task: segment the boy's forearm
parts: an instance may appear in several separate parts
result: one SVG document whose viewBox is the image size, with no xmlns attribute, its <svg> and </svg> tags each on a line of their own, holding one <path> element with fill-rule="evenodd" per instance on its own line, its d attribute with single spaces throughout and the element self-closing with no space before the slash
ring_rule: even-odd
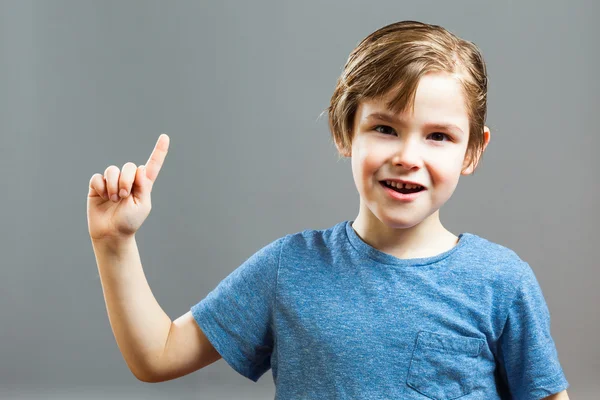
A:
<svg viewBox="0 0 600 400">
<path fill-rule="evenodd" d="M 141 380 L 151 379 L 152 367 L 161 355 L 171 327 L 172 321 L 162 309 L 153 295 L 144 274 L 136 241 L 134 235 L 130 238 L 116 243 L 99 242 L 92 240 L 110 324 L 118 346 L 129 368 L 136 377 Z"/>
</svg>

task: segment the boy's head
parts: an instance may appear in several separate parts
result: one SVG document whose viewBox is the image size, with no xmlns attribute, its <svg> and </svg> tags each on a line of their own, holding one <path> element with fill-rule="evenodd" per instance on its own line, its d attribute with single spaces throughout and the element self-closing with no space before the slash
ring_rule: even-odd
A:
<svg viewBox="0 0 600 400">
<path fill-rule="evenodd" d="M 390 201 L 397 204 L 379 185 L 382 180 L 397 178 L 417 182 L 426 188 L 418 200 L 408 203 L 413 212 L 420 203 L 427 216 L 412 212 L 412 221 L 390 223 L 399 227 L 412 226 L 439 209 L 451 196 L 458 182 L 459 176 L 473 173 L 489 139 L 489 130 L 485 125 L 487 102 L 487 73 L 482 55 L 476 46 L 455 36 L 443 28 L 414 21 L 403 21 L 381 28 L 364 39 L 350 55 L 328 106 L 330 130 L 340 155 L 352 158 L 354 178 L 362 198 L 372 213 L 378 214 L 380 221 L 387 212 L 377 208 Z M 429 204 L 423 203 L 424 195 L 428 196 Z M 441 127 L 434 124 L 454 125 L 454 127 Z"/>
</svg>

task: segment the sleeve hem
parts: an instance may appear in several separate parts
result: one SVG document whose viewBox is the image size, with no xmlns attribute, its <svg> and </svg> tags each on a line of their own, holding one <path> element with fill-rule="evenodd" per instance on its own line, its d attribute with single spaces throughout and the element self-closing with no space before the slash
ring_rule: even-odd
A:
<svg viewBox="0 0 600 400">
<path fill-rule="evenodd" d="M 528 391 L 529 395 L 526 399 L 533 400 L 540 400 L 544 398 L 560 392 L 567 389 L 570 385 L 566 379 L 562 370 L 561 371 L 537 384 L 534 388 Z"/>
<path fill-rule="evenodd" d="M 213 346 L 230 367 L 243 376 L 256 383 L 262 374 L 263 373 L 256 373 L 239 362 L 240 359 L 244 359 L 250 364 L 251 362 L 240 352 L 236 353 L 231 351 L 221 340 L 216 327 L 207 321 L 203 312 L 210 312 L 201 302 L 191 307 L 190 309 L 195 320 Z"/>
</svg>

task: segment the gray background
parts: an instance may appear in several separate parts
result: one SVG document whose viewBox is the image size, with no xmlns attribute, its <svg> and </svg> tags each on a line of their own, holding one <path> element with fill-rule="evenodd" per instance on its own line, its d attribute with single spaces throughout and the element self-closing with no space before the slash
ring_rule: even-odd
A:
<svg viewBox="0 0 600 400">
<path fill-rule="evenodd" d="M 159 303 L 174 321 L 259 248 L 281 236 L 306 229 L 322 229 L 357 216 L 359 197 L 352 178 L 350 159 L 339 161 L 328 131 L 326 116 L 318 116 L 326 108 L 349 52 L 368 34 L 391 22 L 409 18 L 439 24 L 481 47 L 489 68 L 489 125 L 492 131 L 491 143 L 475 176 L 462 177 L 455 194 L 441 210 L 442 223 L 454 233 L 472 232 L 513 249 L 533 267 L 552 314 L 552 333 L 570 386 L 570 399 L 593 399 L 600 372 L 598 263 L 594 248 L 598 238 L 598 110 L 598 2 L 496 1 L 221 1 L 1 1 L 0 8 L 0 158 L 2 195 L 0 242 L 0 398 L 8 398 L 135 398 L 273 398 L 274 387 L 270 371 L 255 384 L 235 372 L 222 359 L 200 371 L 169 382 L 150 384 L 137 381 L 125 364 L 111 331 L 87 226 L 86 199 L 90 177 L 112 164 L 145 163 L 161 132 L 171 136 L 170 150 L 152 194 L 153 210 L 137 235 L 145 275 Z"/>
</svg>

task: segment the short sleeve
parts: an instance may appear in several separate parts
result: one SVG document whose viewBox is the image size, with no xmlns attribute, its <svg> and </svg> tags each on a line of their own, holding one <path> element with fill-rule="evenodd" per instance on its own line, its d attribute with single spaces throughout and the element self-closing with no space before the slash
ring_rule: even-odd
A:
<svg viewBox="0 0 600 400">
<path fill-rule="evenodd" d="M 557 350 L 550 331 L 550 314 L 541 289 L 531 267 L 525 262 L 525 269 L 520 279 L 514 299 L 510 304 L 504 328 L 498 342 L 498 358 L 502 375 L 507 383 L 513 398 L 527 400 L 541 399 L 567 389 L 569 385 L 559 362 Z"/>
<path fill-rule="evenodd" d="M 226 277 L 202 300 L 190 309 L 196 321 L 208 339 L 225 361 L 240 374 L 255 382 L 271 367 L 270 360 L 273 347 L 273 335 L 271 323 L 273 298 L 275 294 L 280 252 L 283 238 L 279 238 L 260 249 Z"/>
</svg>

